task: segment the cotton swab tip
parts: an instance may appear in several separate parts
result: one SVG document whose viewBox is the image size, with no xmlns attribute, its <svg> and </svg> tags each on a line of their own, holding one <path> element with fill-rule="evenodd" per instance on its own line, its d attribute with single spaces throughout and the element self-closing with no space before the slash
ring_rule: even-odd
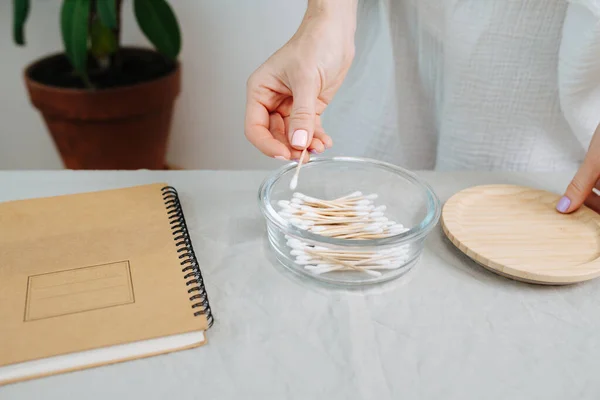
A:
<svg viewBox="0 0 600 400">
<path fill-rule="evenodd" d="M 314 261 L 308 260 L 295 260 L 296 264 L 303 265 L 307 265 L 312 263 Z"/>
<path fill-rule="evenodd" d="M 304 262 L 305 261 L 310 261 L 313 259 L 310 256 L 305 254 L 306 255 L 301 255 L 296 257 L 296 261 Z"/>
<path fill-rule="evenodd" d="M 365 226 L 365 230 L 368 231 L 376 231 L 383 228 L 382 224 L 378 223 L 372 223 L 372 224 Z"/>
<path fill-rule="evenodd" d="M 291 180 L 290 183 L 290 190 L 295 190 L 297 188 L 298 182 L 298 176 L 296 175 L 294 175 Z"/>
<path fill-rule="evenodd" d="M 277 204 L 282 208 L 289 208 L 290 206 L 290 202 L 286 200 L 279 200 Z"/>
<path fill-rule="evenodd" d="M 292 224 L 301 225 L 314 225 L 314 221 L 307 220 L 303 220 L 298 218 L 294 218 L 290 219 L 290 221 Z"/>
<path fill-rule="evenodd" d="M 289 239 L 287 243 L 291 248 L 295 250 L 304 249 L 306 248 L 306 245 L 299 240 L 297 239 Z"/>
</svg>

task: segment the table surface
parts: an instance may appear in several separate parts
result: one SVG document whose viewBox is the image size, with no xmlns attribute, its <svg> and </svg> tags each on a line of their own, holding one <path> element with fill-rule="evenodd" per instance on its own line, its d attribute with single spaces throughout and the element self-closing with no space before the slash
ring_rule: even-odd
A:
<svg viewBox="0 0 600 400">
<path fill-rule="evenodd" d="M 275 263 L 268 250 L 264 226 L 257 204 L 257 188 L 268 172 L 186 171 L 82 172 L 66 171 L 0 172 L 0 201 L 118 187 L 164 181 L 178 188 L 217 322 L 208 333 L 209 344 L 200 348 L 0 387 L 0 399 L 104 399 L 108 398 L 245 399 L 521 399 L 600 399 L 600 280 L 564 287 L 537 286 L 509 280 L 482 269 L 454 249 L 437 226 L 428 239 L 421 262 L 408 275 L 386 285 L 357 292 L 326 288 L 292 275 Z M 443 202 L 460 189 L 479 184 L 516 183 L 561 192 L 570 179 L 569 175 L 489 173 L 426 173 L 419 174 L 431 184 Z"/>
</svg>

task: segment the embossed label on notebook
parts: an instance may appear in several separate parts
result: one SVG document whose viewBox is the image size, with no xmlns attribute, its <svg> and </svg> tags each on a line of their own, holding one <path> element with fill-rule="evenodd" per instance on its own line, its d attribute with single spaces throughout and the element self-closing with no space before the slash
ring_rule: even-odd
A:
<svg viewBox="0 0 600 400">
<path fill-rule="evenodd" d="M 85 267 L 75 269 L 30 276 L 28 280 L 28 285 L 25 315 L 25 321 L 30 321 L 87 311 L 131 303 L 135 302 L 132 284 L 129 262 L 124 261 L 107 264 Z"/>
</svg>

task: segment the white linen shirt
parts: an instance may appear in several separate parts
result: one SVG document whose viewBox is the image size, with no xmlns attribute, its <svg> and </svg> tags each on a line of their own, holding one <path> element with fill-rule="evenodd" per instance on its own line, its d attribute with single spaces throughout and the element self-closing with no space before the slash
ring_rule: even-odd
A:
<svg viewBox="0 0 600 400">
<path fill-rule="evenodd" d="M 600 0 L 365 0 L 360 3 L 356 41 L 356 58 L 344 84 L 324 115 L 324 127 L 334 137 L 334 154 L 364 156 L 392 162 L 411 169 L 541 171 L 574 171 L 581 162 L 600 119 Z"/>
</svg>

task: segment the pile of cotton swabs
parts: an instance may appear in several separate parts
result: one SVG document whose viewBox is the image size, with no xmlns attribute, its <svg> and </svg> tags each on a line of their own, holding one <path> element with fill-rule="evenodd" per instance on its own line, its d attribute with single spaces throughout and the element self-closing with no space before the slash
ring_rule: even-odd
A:
<svg viewBox="0 0 600 400">
<path fill-rule="evenodd" d="M 384 238 L 408 231 L 404 226 L 388 219 L 384 213 L 386 209 L 384 205 L 376 206 L 373 201 L 379 197 L 375 194 L 364 195 L 360 192 L 355 192 L 333 200 L 319 199 L 295 192 L 291 201 L 282 201 L 278 203 L 281 209 L 279 213 L 282 217 L 299 228 L 307 230 L 319 235 L 340 239 L 359 240 Z M 295 256 L 296 263 L 315 274 L 320 274 L 328 272 L 354 270 L 374 276 L 382 276 L 378 270 L 395 269 L 403 265 L 408 256 L 408 247 L 404 245 L 380 250 L 362 250 L 358 248 L 343 250 L 311 245 L 294 238 L 288 237 L 288 245 L 291 249 L 291 255 Z"/>
</svg>

